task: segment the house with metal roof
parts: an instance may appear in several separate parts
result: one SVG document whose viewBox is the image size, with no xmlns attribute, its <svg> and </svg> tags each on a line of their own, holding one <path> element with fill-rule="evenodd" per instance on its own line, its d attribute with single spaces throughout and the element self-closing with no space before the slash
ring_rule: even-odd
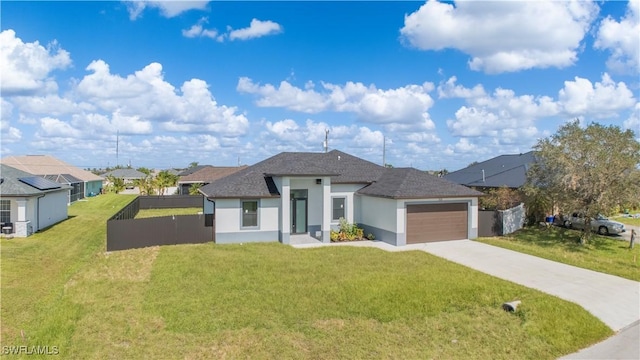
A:
<svg viewBox="0 0 640 360">
<path fill-rule="evenodd" d="M 68 218 L 68 195 L 71 187 L 12 167 L 4 164 L 0 164 L 0 228 L 3 234 L 19 237 L 25 237 Z"/>
<path fill-rule="evenodd" d="M 67 174 L 75 178 L 81 180 L 83 184 L 77 186 L 78 196 L 73 197 L 79 199 L 96 195 L 100 193 L 103 186 L 103 178 L 88 171 L 69 164 L 54 157 L 49 155 L 26 155 L 22 156 L 10 156 L 2 158 L 0 162 L 1 163 L 34 175 L 43 176 L 50 176 L 48 177 L 64 175 L 65 179 Z"/>
<path fill-rule="evenodd" d="M 497 188 L 505 186 L 509 188 L 518 188 L 525 184 L 528 170 L 535 160 L 533 151 L 522 154 L 514 154 L 502 155 L 477 163 L 472 164 L 465 168 L 447 174 L 443 177 L 448 180 L 465 186 L 481 188 Z"/>
<path fill-rule="evenodd" d="M 477 238 L 478 222 L 477 214 L 480 192 L 412 168 L 387 168 L 337 150 L 324 153 L 284 152 L 199 188 L 205 198 L 204 213 L 215 215 L 215 243 L 228 243 L 276 241 L 289 245 L 292 235 L 307 234 L 323 242 L 330 242 L 330 229 L 337 229 L 341 218 L 358 225 L 379 240 L 398 246 L 435 241 Z"/>
</svg>

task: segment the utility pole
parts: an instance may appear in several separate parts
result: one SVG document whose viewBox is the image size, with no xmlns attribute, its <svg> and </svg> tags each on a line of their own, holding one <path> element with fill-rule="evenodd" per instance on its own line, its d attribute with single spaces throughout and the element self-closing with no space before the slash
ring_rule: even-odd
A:
<svg viewBox="0 0 640 360">
<path fill-rule="evenodd" d="M 116 168 L 118 167 L 119 163 L 118 157 L 119 155 L 119 130 L 117 130 L 116 147 Z"/>
<path fill-rule="evenodd" d="M 324 148 L 324 152 L 327 153 L 328 151 L 328 139 L 329 129 L 326 129 L 325 132 L 325 139 L 323 144 Z"/>
<path fill-rule="evenodd" d="M 383 167 L 386 167 L 386 137 L 383 135 Z"/>
</svg>

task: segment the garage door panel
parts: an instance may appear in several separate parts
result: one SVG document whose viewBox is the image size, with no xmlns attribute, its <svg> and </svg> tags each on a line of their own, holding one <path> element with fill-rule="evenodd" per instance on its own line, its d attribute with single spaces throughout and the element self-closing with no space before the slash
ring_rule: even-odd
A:
<svg viewBox="0 0 640 360">
<path fill-rule="evenodd" d="M 466 239 L 468 236 L 468 208 L 467 203 L 450 203 L 448 204 L 420 204 L 407 206 L 407 244 L 440 241 Z"/>
</svg>

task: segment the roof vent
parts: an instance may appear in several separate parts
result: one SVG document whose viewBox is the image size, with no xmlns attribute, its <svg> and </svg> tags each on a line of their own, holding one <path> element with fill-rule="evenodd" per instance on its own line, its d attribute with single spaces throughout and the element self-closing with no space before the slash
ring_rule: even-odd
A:
<svg viewBox="0 0 640 360">
<path fill-rule="evenodd" d="M 341 160 L 341 156 L 339 154 L 338 156 L 338 160 Z"/>
</svg>

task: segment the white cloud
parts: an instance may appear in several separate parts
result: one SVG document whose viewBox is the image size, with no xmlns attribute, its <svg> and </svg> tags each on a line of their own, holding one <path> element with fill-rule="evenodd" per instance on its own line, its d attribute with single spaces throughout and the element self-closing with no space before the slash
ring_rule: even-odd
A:
<svg viewBox="0 0 640 360">
<path fill-rule="evenodd" d="M 82 139 L 82 132 L 78 129 L 72 126 L 68 123 L 55 118 L 45 117 L 40 120 L 40 129 L 37 134 L 38 136 L 48 138 L 54 137 L 65 138 Z"/>
<path fill-rule="evenodd" d="M 551 97 L 543 96 L 522 95 L 517 96 L 513 90 L 498 88 L 491 94 L 486 93 L 482 85 L 477 85 L 470 89 L 456 83 L 456 78 L 452 77 L 437 88 L 441 98 L 465 98 L 469 106 L 463 106 L 455 112 L 455 119 L 447 119 L 447 125 L 452 134 L 456 136 L 477 137 L 481 136 L 500 137 L 506 140 L 514 138 L 514 134 L 529 136 L 536 134 L 534 123 L 536 119 L 557 115 L 559 111 L 559 106 Z"/>
<path fill-rule="evenodd" d="M 164 80 L 161 63 L 152 63 L 133 74 L 123 77 L 110 73 L 109 66 L 104 62 L 99 60 L 91 63 L 86 69 L 94 72 L 84 77 L 78 84 L 76 91 L 78 96 L 85 99 L 107 113 L 117 113 L 126 118 L 144 120 L 143 124 L 148 121 L 161 122 L 164 128 L 172 131 L 191 132 L 189 131 L 215 132 L 225 136 L 236 136 L 244 134 L 248 128 L 248 120 L 244 114 L 237 114 L 237 108 L 218 104 L 210 92 L 207 83 L 197 78 L 184 82 L 179 91 L 172 85 Z M 146 131 L 146 124 L 136 131 Z"/>
<path fill-rule="evenodd" d="M 71 65 L 71 60 L 68 52 L 60 47 L 56 41 L 51 42 L 45 47 L 40 45 L 38 41 L 27 43 L 18 38 L 13 30 L 9 29 L 0 33 L 0 76 L 1 92 L 6 96 L 57 91 L 57 85 L 50 73 L 57 69 L 65 69 Z"/>
<path fill-rule="evenodd" d="M 599 10 L 596 2 L 576 1 L 501 1 L 497 2 L 475 1 L 460 1 L 453 4 L 429 0 L 421 8 L 405 17 L 404 26 L 400 30 L 403 40 L 410 45 L 423 50 L 457 49 L 471 55 L 469 65 L 471 69 L 491 73 L 513 72 L 531 68 L 566 67 L 575 63 L 580 44 Z"/>
<path fill-rule="evenodd" d="M 627 87 L 624 82 L 615 83 L 607 73 L 603 74 L 601 82 L 596 82 L 594 85 L 590 80 L 576 76 L 574 81 L 564 81 L 564 88 L 559 91 L 559 101 L 565 112 L 568 116 L 586 116 L 588 115 L 601 118 L 613 116 L 619 112 L 633 107 L 636 102 L 632 93 Z"/>
<path fill-rule="evenodd" d="M 628 73 L 637 75 L 640 70 L 640 42 L 639 38 L 640 30 L 640 1 L 636 0 L 630 0 L 627 5 L 627 10 L 625 15 L 619 22 L 609 16 L 602 21 L 598 30 L 594 48 L 599 49 L 609 50 L 611 54 L 607 62 L 607 67 L 612 71 L 620 73 Z"/>
<path fill-rule="evenodd" d="M 11 119 L 13 112 L 13 105 L 9 102 L 4 99 L 5 98 L 0 98 L 0 137 L 3 143 L 14 143 L 20 141 L 22 137 L 21 131 L 17 128 L 11 126 Z"/>
<path fill-rule="evenodd" d="M 219 35 L 217 29 L 205 29 L 204 24 L 208 23 L 208 17 L 203 17 L 195 24 L 190 28 L 186 30 L 182 29 L 182 35 L 187 38 L 206 37 L 220 41 L 222 41 L 223 37 Z"/>
<path fill-rule="evenodd" d="M 294 86 L 283 80 L 277 88 L 270 84 L 262 85 L 253 82 L 250 78 L 242 77 L 238 81 L 237 90 L 242 93 L 254 94 L 261 96 L 255 103 L 262 107 L 282 107 L 299 112 L 314 113 L 325 111 L 347 112 L 356 114 L 361 121 L 378 124 L 417 126 L 423 129 L 434 129 L 435 126 L 428 113 L 429 108 L 433 106 L 433 100 L 429 94 L 434 89 L 433 84 L 425 82 L 421 85 L 408 85 L 400 88 L 383 90 L 377 89 L 374 85 L 366 86 L 361 83 L 348 82 L 342 86 L 328 83 L 322 83 L 322 91 L 316 91 L 314 85 L 307 83 L 303 89 Z"/>
<path fill-rule="evenodd" d="M 244 93 L 260 95 L 262 97 L 255 102 L 259 107 L 283 107 L 291 110 L 309 113 L 315 113 L 326 110 L 328 106 L 327 101 L 325 97 L 311 88 L 303 90 L 292 85 L 286 81 L 282 81 L 277 88 L 270 84 L 262 85 L 255 83 L 249 78 L 245 77 L 241 77 L 238 82 L 237 91 Z"/>
<path fill-rule="evenodd" d="M 316 122 L 308 118 L 302 126 L 292 119 L 285 119 L 280 121 L 264 123 L 266 130 L 261 137 L 262 142 L 264 147 L 278 146 L 281 151 L 318 151 L 322 149 L 323 144 L 325 137 L 325 131 L 329 129 L 329 149 L 342 149 L 351 148 L 362 149 L 381 148 L 384 136 L 380 130 L 373 130 L 367 127 L 359 127 L 355 125 L 330 125 L 324 122 Z"/>
<path fill-rule="evenodd" d="M 245 28 L 234 30 L 229 30 L 228 37 L 231 41 L 236 40 L 246 40 L 271 35 L 277 34 L 282 32 L 282 28 L 279 24 L 269 20 L 263 21 L 254 18 L 250 23 L 250 26 Z"/>
<path fill-rule="evenodd" d="M 625 129 L 629 129 L 635 132 L 637 138 L 640 138 L 640 102 L 636 102 L 634 109 L 631 113 L 629 117 L 629 118 L 624 121 L 623 126 Z"/>
<path fill-rule="evenodd" d="M 168 18 L 174 17 L 184 12 L 191 10 L 205 10 L 209 1 L 188 1 L 182 0 L 180 1 L 170 0 L 152 1 L 142 0 L 136 0 L 132 1 L 125 1 L 129 15 L 131 20 L 134 20 L 140 17 L 146 8 L 155 8 L 159 10 L 162 15 Z"/>
</svg>

